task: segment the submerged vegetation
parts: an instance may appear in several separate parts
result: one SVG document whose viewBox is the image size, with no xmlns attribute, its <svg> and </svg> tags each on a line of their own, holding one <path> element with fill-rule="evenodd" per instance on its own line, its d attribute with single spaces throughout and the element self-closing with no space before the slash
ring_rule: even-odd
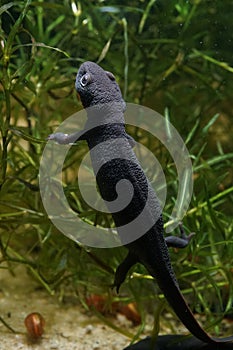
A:
<svg viewBox="0 0 233 350">
<path fill-rule="evenodd" d="M 8 269 L 12 274 L 17 273 L 17 266 L 24 264 L 33 276 L 48 292 L 63 295 L 69 290 L 85 304 L 85 295 L 91 293 L 107 293 L 113 280 L 113 272 L 125 253 L 125 248 L 116 248 L 111 250 L 89 249 L 78 245 L 61 234 L 53 225 L 43 207 L 40 196 L 38 176 L 41 157 L 47 136 L 66 118 L 81 108 L 74 89 L 74 78 L 80 64 L 86 60 L 95 61 L 114 74 L 121 87 L 125 100 L 147 106 L 166 116 L 179 132 L 186 144 L 193 163 L 194 191 L 191 203 L 183 222 L 188 231 L 196 231 L 192 244 L 184 251 L 171 251 L 173 264 L 184 293 L 190 304 L 197 311 L 203 311 L 210 323 L 232 310 L 233 282 L 232 276 L 233 266 L 233 209 L 233 174 L 232 170 L 233 152 L 233 112 L 232 108 L 233 74 L 232 44 L 233 40 L 232 1 L 171 0 L 157 1 L 134 0 L 129 2 L 115 1 L 86 1 L 64 0 L 57 3 L 48 0 L 28 1 L 1 1 L 0 12 L 0 136 L 0 269 Z M 107 217 L 90 211 L 79 195 L 76 169 L 87 148 L 83 143 L 82 147 L 71 149 L 65 164 L 63 178 L 66 194 L 73 209 L 93 224 L 105 225 Z M 164 215 L 165 222 L 173 208 L 177 193 L 178 183 L 176 169 L 172 159 L 163 147 L 146 135 L 130 128 L 131 135 L 152 149 L 165 172 L 167 184 L 167 197 Z M 143 267 L 137 266 L 132 278 L 127 280 L 122 289 L 125 301 L 136 300 L 142 313 L 144 305 L 149 305 L 155 310 L 154 284 L 149 279 Z"/>
</svg>

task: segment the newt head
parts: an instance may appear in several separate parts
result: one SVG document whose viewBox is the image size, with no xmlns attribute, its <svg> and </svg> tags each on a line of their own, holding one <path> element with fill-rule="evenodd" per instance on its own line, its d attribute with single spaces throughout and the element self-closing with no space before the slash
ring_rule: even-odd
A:
<svg viewBox="0 0 233 350">
<path fill-rule="evenodd" d="M 114 75 L 110 72 L 106 71 L 94 62 L 87 61 L 82 64 L 79 69 L 76 77 L 75 88 L 79 95 L 84 108 L 95 106 L 99 104 L 107 104 L 113 102 L 117 102 L 118 106 L 122 106 L 122 113 L 125 109 L 125 103 L 122 97 L 121 91 L 115 79 Z"/>
</svg>

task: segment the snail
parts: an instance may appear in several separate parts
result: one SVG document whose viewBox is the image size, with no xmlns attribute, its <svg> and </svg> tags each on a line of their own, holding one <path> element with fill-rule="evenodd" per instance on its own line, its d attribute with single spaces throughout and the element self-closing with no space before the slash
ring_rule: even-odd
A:
<svg viewBox="0 0 233 350">
<path fill-rule="evenodd" d="M 45 321 L 43 317 L 40 313 L 36 312 L 33 312 L 26 316 L 25 320 L 24 321 L 27 331 L 28 334 L 31 339 L 36 340 L 40 339 L 44 331 Z"/>
</svg>

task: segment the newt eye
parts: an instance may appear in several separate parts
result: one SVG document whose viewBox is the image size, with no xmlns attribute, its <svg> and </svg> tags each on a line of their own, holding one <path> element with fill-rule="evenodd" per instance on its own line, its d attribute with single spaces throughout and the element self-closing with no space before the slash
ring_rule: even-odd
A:
<svg viewBox="0 0 233 350">
<path fill-rule="evenodd" d="M 91 75 L 88 73 L 86 73 L 81 77 L 80 82 L 83 87 L 84 87 L 90 83 L 91 81 Z"/>
</svg>

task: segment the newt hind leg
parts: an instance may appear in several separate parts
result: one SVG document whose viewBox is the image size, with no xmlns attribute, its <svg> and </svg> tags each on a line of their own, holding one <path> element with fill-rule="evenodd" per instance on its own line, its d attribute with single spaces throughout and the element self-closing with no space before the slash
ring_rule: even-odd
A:
<svg viewBox="0 0 233 350">
<path fill-rule="evenodd" d="M 117 294 L 119 291 L 119 289 L 121 285 L 125 280 L 128 272 L 130 268 L 138 262 L 138 258 L 133 254 L 129 252 L 128 253 L 126 257 L 118 267 L 115 273 L 114 284 L 113 282 L 113 287 L 116 287 Z"/>
<path fill-rule="evenodd" d="M 132 266 L 139 262 L 139 261 L 138 257 L 131 252 L 128 252 L 127 256 L 117 268 L 115 274 L 114 282 L 113 284 L 113 288 L 115 287 L 118 294 L 121 285 L 122 285 L 126 278 L 128 272 Z M 186 235 L 185 231 L 182 225 L 182 223 L 179 224 L 180 233 L 180 237 L 174 236 L 169 236 L 165 238 L 166 243 L 168 247 L 181 248 L 185 248 L 189 243 L 192 238 L 195 234 L 194 232 L 193 232 L 188 235 Z"/>
<path fill-rule="evenodd" d="M 180 237 L 174 236 L 172 236 L 172 235 L 165 238 L 165 240 L 167 244 L 168 247 L 180 248 L 184 248 L 188 245 L 192 238 L 195 234 L 196 233 L 192 232 L 188 235 L 187 236 L 183 227 L 182 223 L 179 223 Z"/>
</svg>

